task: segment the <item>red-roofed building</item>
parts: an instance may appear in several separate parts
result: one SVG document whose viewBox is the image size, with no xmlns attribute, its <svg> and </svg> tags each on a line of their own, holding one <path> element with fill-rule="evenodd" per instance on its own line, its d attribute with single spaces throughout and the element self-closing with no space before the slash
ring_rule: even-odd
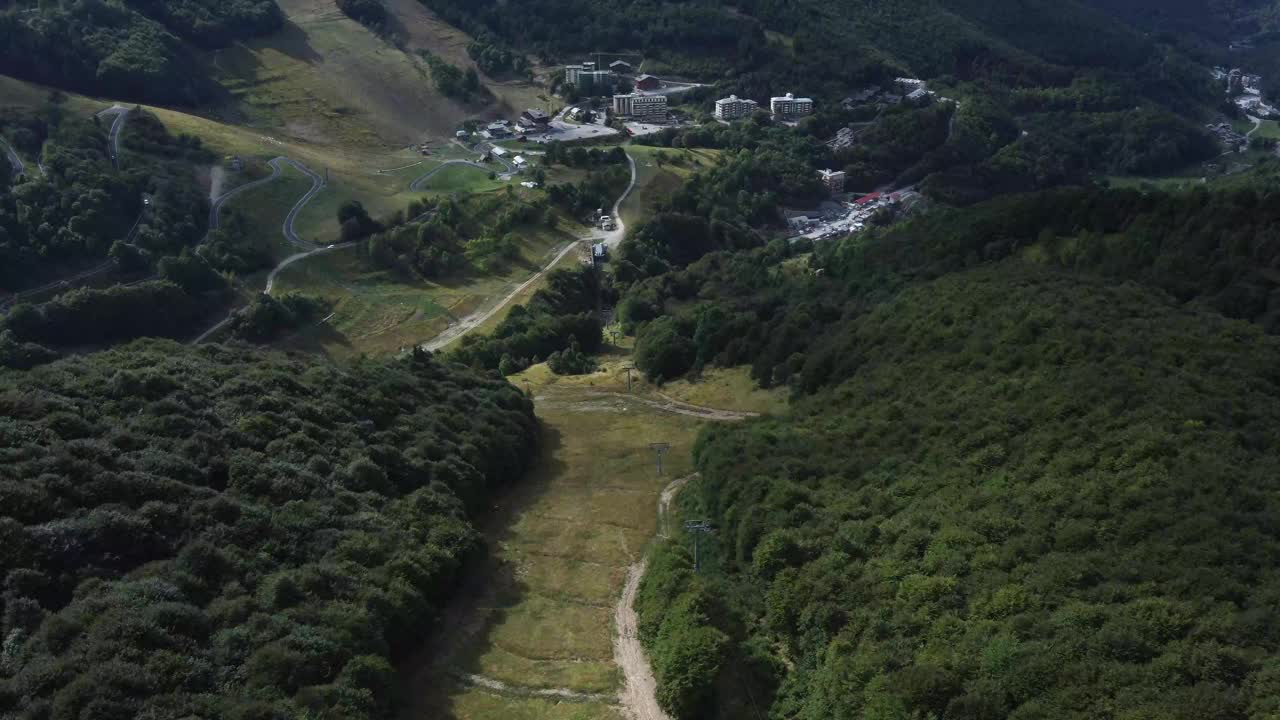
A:
<svg viewBox="0 0 1280 720">
<path fill-rule="evenodd" d="M 856 205 L 866 205 L 881 198 L 881 193 L 877 192 L 872 193 L 859 198 L 854 201 Z"/>
</svg>

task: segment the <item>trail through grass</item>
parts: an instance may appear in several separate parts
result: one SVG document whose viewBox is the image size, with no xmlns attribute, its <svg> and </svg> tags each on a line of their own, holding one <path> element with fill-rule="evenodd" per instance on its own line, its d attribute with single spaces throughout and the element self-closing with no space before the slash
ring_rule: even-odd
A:
<svg viewBox="0 0 1280 720">
<path fill-rule="evenodd" d="M 499 500 L 486 536 L 494 555 L 489 566 L 475 573 L 478 582 L 450 611 L 444 626 L 451 629 L 425 652 L 416 677 L 436 678 L 453 673 L 475 674 L 522 688 L 562 688 L 585 693 L 616 694 L 621 680 L 613 659 L 611 618 L 629 566 L 639 560 L 656 531 L 656 504 L 661 491 L 671 479 L 691 472 L 690 450 L 700 421 L 659 411 L 626 398 L 600 395 L 626 389 L 621 356 L 611 359 L 602 373 L 572 378 L 556 377 L 540 365 L 510 380 L 533 391 L 545 430 L 543 457 L 537 469 Z M 405 681 L 414 703 L 405 717 L 462 720 L 501 718 L 615 720 L 622 716 L 614 703 L 558 701 L 497 693 L 460 680 L 431 688 L 416 683 L 410 672 Z M 671 442 L 661 478 L 657 475 L 651 442 Z"/>
<path fill-rule="evenodd" d="M 574 238 L 566 233 L 542 228 L 519 230 L 521 258 L 495 274 L 470 273 L 433 282 L 410 276 L 407 272 L 380 267 L 365 255 L 363 246 L 334 251 L 288 267 L 277 278 L 276 287 L 279 292 L 296 291 L 323 297 L 333 303 L 333 317 L 326 323 L 303 330 L 283 343 L 285 347 L 322 353 L 337 358 L 366 354 L 396 353 L 426 341 L 441 333 L 450 323 L 507 294 L 546 264 L 550 254 Z"/>
</svg>

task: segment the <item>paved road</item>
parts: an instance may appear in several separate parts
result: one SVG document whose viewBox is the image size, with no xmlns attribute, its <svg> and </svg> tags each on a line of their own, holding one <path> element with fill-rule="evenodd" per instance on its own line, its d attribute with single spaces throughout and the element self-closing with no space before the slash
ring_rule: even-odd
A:
<svg viewBox="0 0 1280 720">
<path fill-rule="evenodd" d="M 283 269 L 307 257 L 351 246 L 356 243 L 345 243 L 318 248 L 300 239 L 294 229 L 294 223 L 302 208 L 326 185 L 323 177 L 307 168 L 303 163 L 279 155 L 268 162 L 272 170 L 271 176 L 233 188 L 215 199 L 211 205 L 209 223 L 211 231 L 219 225 L 219 211 L 225 202 L 240 193 L 267 183 L 279 177 L 283 170 L 283 165 L 290 165 L 312 179 L 312 186 L 292 207 L 282 225 L 282 234 L 293 245 L 308 249 L 304 252 L 296 253 L 284 259 L 273 268 L 269 274 L 264 292 L 270 293 L 279 274 Z M 206 330 L 193 340 L 191 344 L 200 344 L 233 320 L 239 308 L 235 308 L 225 318 Z"/>
<path fill-rule="evenodd" d="M 0 148 L 2 146 L 8 159 L 13 168 L 13 177 L 16 179 L 25 173 L 25 167 L 22 160 L 13 148 L 2 138 L 0 138 Z"/>
<path fill-rule="evenodd" d="M 268 162 L 273 171 L 269 176 L 237 186 L 213 199 L 210 208 L 208 218 L 208 228 L 209 234 L 220 227 L 220 211 L 223 205 L 238 194 L 265 184 L 277 179 L 281 173 L 281 168 L 276 162 L 279 158 Z M 209 238 L 208 232 L 202 242 Z"/>
<path fill-rule="evenodd" d="M 280 164 L 288 164 L 309 177 L 312 181 L 312 187 L 293 205 L 282 226 L 282 232 L 288 241 L 296 246 L 306 248 L 314 248 L 314 244 L 305 242 L 298 237 L 294 229 L 294 222 L 297 216 L 308 202 L 325 187 L 325 181 L 323 177 L 312 171 L 300 162 L 284 157 L 273 158 L 269 163 L 278 175 Z"/>
<path fill-rule="evenodd" d="M 129 111 L 127 107 L 116 104 L 96 114 L 100 117 L 109 114 L 113 114 L 114 118 L 109 131 L 109 142 L 108 149 L 112 164 L 115 169 L 120 169 L 120 159 L 119 138 Z"/>
<path fill-rule="evenodd" d="M 626 226 L 620 214 L 620 206 L 633 190 L 637 177 L 635 161 L 633 157 L 627 154 L 630 172 L 630 179 L 627 187 L 614 203 L 611 211 L 615 224 L 615 230 L 604 232 L 603 242 L 607 249 L 611 249 L 621 242 L 625 235 Z"/>
</svg>

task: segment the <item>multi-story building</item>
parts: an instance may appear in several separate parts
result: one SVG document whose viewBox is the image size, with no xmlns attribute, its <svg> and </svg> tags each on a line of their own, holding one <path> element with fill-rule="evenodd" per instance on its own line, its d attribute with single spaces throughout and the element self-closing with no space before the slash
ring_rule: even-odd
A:
<svg viewBox="0 0 1280 720">
<path fill-rule="evenodd" d="M 728 97 L 719 99 L 715 102 L 714 118 L 724 121 L 728 121 L 748 117 L 754 112 L 758 105 L 754 100 L 740 98 L 734 94 Z"/>
<path fill-rule="evenodd" d="M 846 175 L 844 171 L 837 171 L 826 169 L 818 170 L 818 175 L 831 194 L 839 194 L 844 192 Z"/>
<path fill-rule="evenodd" d="M 583 93 L 606 92 L 613 87 L 615 76 L 611 70 L 597 70 L 595 62 L 584 62 L 576 65 L 566 65 L 565 70 L 565 82 L 574 85 Z"/>
<path fill-rule="evenodd" d="M 770 108 L 773 115 L 784 118 L 800 117 L 811 114 L 814 109 L 814 102 L 811 98 L 796 97 L 790 92 L 785 95 L 771 98 Z"/>
<path fill-rule="evenodd" d="M 664 95 L 637 93 L 613 95 L 613 112 L 616 116 L 628 117 L 647 122 L 665 122 L 668 117 L 668 98 Z"/>
</svg>

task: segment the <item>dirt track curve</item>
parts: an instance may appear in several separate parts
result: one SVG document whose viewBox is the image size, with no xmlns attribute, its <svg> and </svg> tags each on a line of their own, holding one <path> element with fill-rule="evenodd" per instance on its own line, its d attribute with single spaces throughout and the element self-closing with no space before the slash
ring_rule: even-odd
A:
<svg viewBox="0 0 1280 720">
<path fill-rule="evenodd" d="M 656 680 L 650 663 L 638 636 L 638 617 L 634 608 L 638 588 L 647 567 L 647 559 L 629 566 L 623 592 L 615 609 L 614 660 L 623 673 L 624 685 L 618 696 L 619 703 L 630 720 L 672 720 L 658 704 L 656 696 Z M 670 533 L 669 511 L 676 494 L 691 480 L 697 477 L 696 473 L 673 481 L 663 490 L 658 503 L 658 531 L 661 538 L 668 538 Z"/>
<path fill-rule="evenodd" d="M 562 248 L 549 263 L 493 306 L 485 310 L 479 310 L 463 318 L 429 341 L 421 345 L 422 349 L 430 351 L 438 351 L 475 328 L 483 324 L 504 308 L 516 297 L 558 263 L 567 254 L 573 250 L 578 242 L 574 241 Z M 628 155 L 631 174 L 630 182 L 613 206 L 613 211 L 617 216 L 618 208 L 634 187 L 636 180 L 636 170 L 634 160 Z M 608 247 L 619 241 L 623 236 L 625 228 L 621 218 L 616 218 L 616 230 L 607 233 L 604 241 Z M 436 168 L 419 179 L 424 179 L 440 168 Z M 452 161 L 456 163 L 473 164 L 466 161 Z"/>
</svg>

